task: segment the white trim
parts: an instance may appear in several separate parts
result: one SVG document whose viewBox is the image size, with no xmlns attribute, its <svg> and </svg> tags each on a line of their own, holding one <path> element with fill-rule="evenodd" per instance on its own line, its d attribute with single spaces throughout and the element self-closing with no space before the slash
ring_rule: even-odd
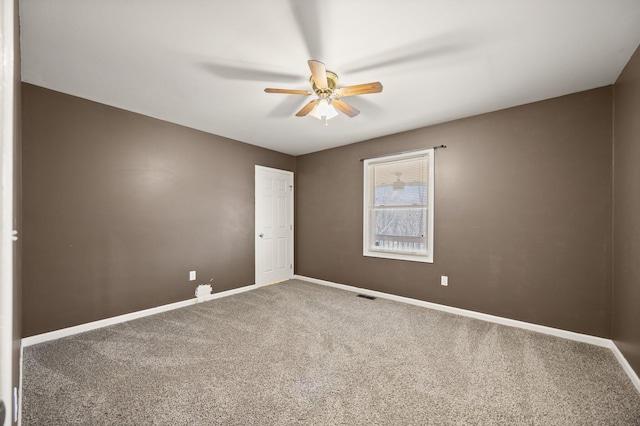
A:
<svg viewBox="0 0 640 426">
<path fill-rule="evenodd" d="M 539 325 L 448 306 L 361 288 L 303 276 L 295 274 L 292 278 L 321 285 L 409 304 L 508 326 L 525 329 L 545 334 L 607 348 L 611 350 L 637 390 L 640 394 L 640 379 L 619 349 L 612 340 Z M 23 358 L 22 353 L 24 347 L 57 339 L 151 315 L 196 304 L 202 302 L 229 296 L 253 290 L 260 287 L 255 284 L 209 295 L 205 298 L 197 299 L 197 298 L 110 318 L 25 338 L 22 339 L 20 354 L 20 377 L 22 377 L 23 365 Z M 22 383 L 20 383 L 19 411 L 22 412 Z"/>
<path fill-rule="evenodd" d="M 23 346 L 22 341 L 20 345 L 19 374 L 20 380 L 18 392 L 18 426 L 21 426 L 23 403 L 23 380 L 22 382 L 23 374 Z"/>
<path fill-rule="evenodd" d="M 516 320 L 438 304 L 396 295 L 351 286 L 294 274 L 294 279 L 300 280 L 362 294 L 391 300 L 468 317 L 480 320 L 528 330 L 566 339 L 585 343 L 610 349 L 638 392 L 640 393 L 640 379 L 637 373 L 633 369 L 619 349 L 612 340 L 598 337 Z"/>
<path fill-rule="evenodd" d="M 124 322 L 184 307 L 211 300 L 225 297 L 256 289 L 257 285 L 249 285 L 243 287 L 212 294 L 205 297 L 190 299 L 135 312 L 66 328 L 28 337 L 22 339 L 22 347 L 25 347 L 69 336 Z"/>
<path fill-rule="evenodd" d="M 620 364 L 624 370 L 639 393 L 640 393 L 640 378 L 633 369 L 628 362 L 615 343 L 615 342 L 611 341 L 611 345 L 610 348 Z"/>
<path fill-rule="evenodd" d="M 428 263 L 434 263 L 434 226 L 435 170 L 435 148 L 429 148 L 421 150 L 364 159 L 363 196 L 363 256 Z M 428 163 L 427 209 L 427 234 L 426 243 L 427 249 L 426 253 L 395 252 L 383 249 L 376 250 L 372 248 L 371 221 L 373 220 L 371 216 L 374 202 L 374 174 L 372 165 L 391 162 L 399 160 L 412 159 L 418 157 L 427 157 Z"/>
<path fill-rule="evenodd" d="M 14 396 L 13 370 L 14 366 L 13 340 L 14 314 L 14 245 L 13 235 L 14 217 L 14 146 L 15 142 L 14 113 L 14 103 L 15 99 L 14 82 L 15 51 L 14 46 L 16 42 L 14 34 L 16 11 L 13 0 L 5 0 L 0 5 L 0 123 L 1 132 L 0 137 L 0 227 L 0 396 L 5 406 L 5 426 L 19 421 L 19 413 L 15 413 L 15 407 L 19 403 Z"/>
<path fill-rule="evenodd" d="M 610 347 L 611 340 L 594 336 L 578 333 L 511 319 L 473 311 L 424 301 L 366 289 L 350 286 L 312 278 L 296 275 L 294 278 L 314 283 L 337 288 L 349 291 L 382 298 L 432 309 L 503 325 L 535 331 L 541 333 L 603 347 Z"/>
</svg>

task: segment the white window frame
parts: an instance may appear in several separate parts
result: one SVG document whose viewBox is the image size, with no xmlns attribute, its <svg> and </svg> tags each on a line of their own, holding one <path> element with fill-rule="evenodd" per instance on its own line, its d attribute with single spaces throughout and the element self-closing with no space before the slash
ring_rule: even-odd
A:
<svg viewBox="0 0 640 426">
<path fill-rule="evenodd" d="M 435 148 L 428 149 L 373 158 L 364 160 L 364 195 L 363 224 L 363 256 L 372 257 L 429 263 L 433 263 L 434 226 L 435 164 L 434 158 Z M 428 160 L 427 217 L 427 246 L 426 253 L 401 253 L 379 249 L 372 249 L 372 245 L 370 228 L 372 219 L 374 195 L 374 188 L 375 184 L 373 174 L 373 165 L 394 161 L 412 158 L 426 156 Z"/>
</svg>

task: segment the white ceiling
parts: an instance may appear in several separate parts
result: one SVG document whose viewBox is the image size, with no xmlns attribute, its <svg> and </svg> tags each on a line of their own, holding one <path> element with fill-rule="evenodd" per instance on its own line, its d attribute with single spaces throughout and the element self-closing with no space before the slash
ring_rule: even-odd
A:
<svg viewBox="0 0 640 426">
<path fill-rule="evenodd" d="M 180 0 L 20 0 L 22 77 L 26 82 L 285 153 L 298 155 L 606 85 L 613 84 L 640 42 L 640 0 Z M 309 89 L 307 59 L 321 60 L 340 77 L 339 87 L 380 80 L 384 87 L 383 93 L 343 98 L 362 113 L 353 119 L 341 114 L 326 124 L 311 117 L 294 117 L 295 113 L 312 98 L 298 95 L 266 94 L 264 87 Z"/>
</svg>

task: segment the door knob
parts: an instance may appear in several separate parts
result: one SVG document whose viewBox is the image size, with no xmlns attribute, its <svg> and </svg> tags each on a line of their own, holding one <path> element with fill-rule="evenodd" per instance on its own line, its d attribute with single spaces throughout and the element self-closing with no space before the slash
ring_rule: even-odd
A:
<svg viewBox="0 0 640 426">
<path fill-rule="evenodd" d="M 259 236 L 261 238 L 263 238 L 264 234 L 262 233 L 260 233 Z"/>
</svg>

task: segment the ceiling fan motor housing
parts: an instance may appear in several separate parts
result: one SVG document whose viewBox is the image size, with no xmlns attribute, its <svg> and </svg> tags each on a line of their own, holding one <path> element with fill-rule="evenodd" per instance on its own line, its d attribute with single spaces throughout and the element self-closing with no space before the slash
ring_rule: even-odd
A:
<svg viewBox="0 0 640 426">
<path fill-rule="evenodd" d="M 328 87 L 324 89 L 319 88 L 316 84 L 312 75 L 309 79 L 313 90 L 320 98 L 328 98 L 333 94 L 334 90 L 337 86 L 338 82 L 338 76 L 333 72 L 326 70 L 327 85 Z"/>
</svg>

